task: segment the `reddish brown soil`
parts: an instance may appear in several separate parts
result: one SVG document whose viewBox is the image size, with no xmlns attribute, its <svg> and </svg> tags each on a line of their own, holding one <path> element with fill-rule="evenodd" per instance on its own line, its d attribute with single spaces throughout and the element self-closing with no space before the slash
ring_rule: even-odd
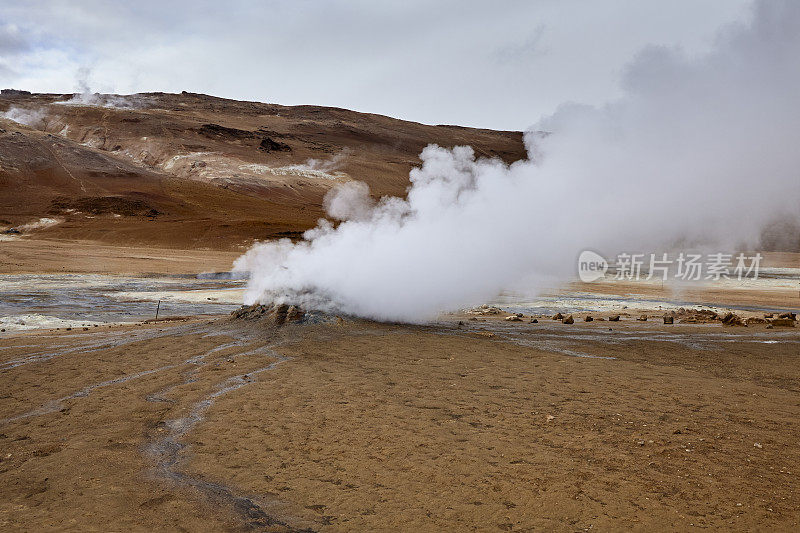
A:
<svg viewBox="0 0 800 533">
<path fill-rule="evenodd" d="M 471 145 L 479 156 L 499 157 L 509 162 L 524 157 L 521 132 L 504 132 L 447 126 L 432 126 L 340 109 L 309 106 L 294 107 L 220 99 L 199 94 L 141 94 L 136 109 L 51 105 L 67 95 L 38 95 L 0 98 L 0 112 L 13 107 L 48 110 L 47 119 L 28 127 L 0 118 L 0 227 L 22 224 L 46 216 L 60 216 L 66 222 L 37 232 L 47 238 L 96 240 L 112 244 L 235 249 L 252 240 L 285 236 L 296 238 L 322 215 L 322 197 L 335 182 L 323 179 L 265 177 L 246 173 L 247 165 L 285 166 L 304 163 L 308 159 L 327 161 L 338 155 L 343 159 L 336 170 L 368 183 L 374 195 L 403 195 L 408 184 L 408 171 L 419 162 L 418 154 L 430 142 L 444 146 Z M 171 167 L 173 158 L 199 153 L 197 167 Z"/>
</svg>

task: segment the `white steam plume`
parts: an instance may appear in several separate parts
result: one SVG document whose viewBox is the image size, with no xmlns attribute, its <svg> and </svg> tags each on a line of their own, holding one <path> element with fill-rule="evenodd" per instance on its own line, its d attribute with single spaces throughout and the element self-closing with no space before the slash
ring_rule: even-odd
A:
<svg viewBox="0 0 800 533">
<path fill-rule="evenodd" d="M 0 113 L 0 117 L 31 127 L 38 127 L 43 124 L 47 114 L 43 108 L 29 109 L 12 106 L 7 111 Z"/>
<path fill-rule="evenodd" d="M 536 126 L 551 133 L 544 137 L 531 132 L 525 136 L 530 159 L 507 166 L 496 160 L 476 159 L 468 146 L 449 150 L 430 145 L 421 153 L 422 167 L 412 171 L 408 199 L 384 198 L 373 204 L 365 186 L 350 185 L 333 193 L 326 203 L 332 217 L 347 219 L 336 227 L 324 220 L 297 245 L 285 240 L 258 244 L 236 262 L 236 269 L 252 272 L 245 301 L 289 301 L 381 319 L 423 321 L 442 311 L 480 303 L 524 281 L 529 289 L 574 276 L 577 253 L 586 248 L 604 250 L 659 251 L 679 241 L 732 247 L 743 243 L 756 244 L 761 228 L 779 213 L 798 215 L 800 195 L 800 3 L 788 1 L 756 2 L 751 22 L 724 29 L 713 52 L 698 58 L 687 58 L 678 49 L 646 48 L 628 67 L 624 81 L 625 97 L 601 107 L 566 105 Z"/>
<path fill-rule="evenodd" d="M 339 169 L 344 163 L 352 151 L 346 147 L 330 158 L 326 159 L 308 159 L 303 166 L 313 170 L 317 170 L 325 172 L 330 172 Z"/>
<path fill-rule="evenodd" d="M 91 106 L 120 109 L 133 109 L 140 108 L 146 99 L 138 95 L 130 95 L 126 96 L 111 94 L 102 94 L 98 92 L 93 92 L 90 85 L 89 80 L 91 76 L 91 69 L 87 67 L 82 67 L 77 70 L 76 77 L 76 86 L 80 92 L 73 94 L 69 99 L 61 101 L 53 102 L 57 105 L 76 106 Z"/>
</svg>

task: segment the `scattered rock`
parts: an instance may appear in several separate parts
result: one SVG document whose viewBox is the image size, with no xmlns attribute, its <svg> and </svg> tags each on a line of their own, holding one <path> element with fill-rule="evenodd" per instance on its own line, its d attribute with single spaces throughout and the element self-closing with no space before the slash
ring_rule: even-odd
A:
<svg viewBox="0 0 800 533">
<path fill-rule="evenodd" d="M 648 320 L 648 316 L 645 314 L 641 315 L 636 319 L 639 321 L 646 321 Z"/>
<path fill-rule="evenodd" d="M 572 324 L 574 323 L 574 319 L 572 315 L 570 315 L 567 317 L 562 319 L 562 323 L 565 324 Z"/>
<path fill-rule="evenodd" d="M 591 322 L 595 319 L 592 316 L 588 315 L 584 318 L 584 322 Z"/>
<path fill-rule="evenodd" d="M 538 323 L 538 320 L 534 318 L 535 319 L 531 319 L 530 323 Z"/>
<path fill-rule="evenodd" d="M 555 419 L 555 416 L 551 415 L 547 415 L 546 419 L 548 423 L 549 422 Z"/>
<path fill-rule="evenodd" d="M 791 319 L 787 318 L 774 318 L 769 321 L 771 326 L 788 327 L 795 327 L 795 321 Z"/>
<path fill-rule="evenodd" d="M 767 320 L 763 318 L 755 317 L 748 317 L 745 322 L 747 325 L 754 324 L 763 324 L 767 322 Z"/>
<path fill-rule="evenodd" d="M 687 310 L 682 308 L 678 310 L 677 316 L 681 317 L 680 323 L 707 323 L 716 321 L 721 319 L 716 312 L 709 310 Z"/>
<path fill-rule="evenodd" d="M 555 320 L 563 320 L 564 318 L 564 314 L 563 316 L 560 312 L 553 315 L 552 319 Z"/>
<path fill-rule="evenodd" d="M 762 444 L 761 444 L 757 442 L 755 444 L 754 442 L 754 447 L 759 449 L 763 449 L 763 448 Z"/>
<path fill-rule="evenodd" d="M 765 319 L 770 319 L 774 317 L 774 314 L 772 313 L 765 313 L 764 316 Z"/>
<path fill-rule="evenodd" d="M 674 322 L 674 317 L 672 316 L 665 315 L 663 318 L 664 324 L 673 324 Z"/>
<path fill-rule="evenodd" d="M 505 318 L 506 321 L 514 321 L 521 322 L 522 320 L 519 316 L 515 315 L 510 315 Z"/>
<path fill-rule="evenodd" d="M 793 321 L 796 321 L 796 314 L 792 312 L 785 312 L 787 313 L 782 313 L 778 315 L 778 318 L 785 319 L 789 319 Z"/>
<path fill-rule="evenodd" d="M 737 326 L 746 327 L 746 323 L 742 319 L 742 318 L 735 314 L 729 311 L 722 319 L 723 325 L 728 326 Z"/>
<path fill-rule="evenodd" d="M 467 311 L 467 312 L 471 314 L 486 315 L 496 315 L 504 313 L 499 307 L 491 306 L 484 304 L 473 308 Z"/>
<path fill-rule="evenodd" d="M 616 322 L 620 321 L 620 315 L 613 315 L 608 318 L 609 321 Z"/>
</svg>

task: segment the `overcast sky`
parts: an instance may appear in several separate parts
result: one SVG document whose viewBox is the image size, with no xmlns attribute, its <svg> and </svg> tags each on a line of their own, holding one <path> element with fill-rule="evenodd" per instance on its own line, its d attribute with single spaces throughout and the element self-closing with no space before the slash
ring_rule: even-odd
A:
<svg viewBox="0 0 800 533">
<path fill-rule="evenodd" d="M 598 104 L 615 98 L 625 66 L 645 45 L 680 47 L 689 55 L 699 54 L 710 48 L 720 27 L 749 18 L 750 8 L 747 0 L 545 0 L 494 2 L 404 0 L 395 2 L 361 1 L 164 1 L 109 2 L 75 0 L 0 2 L 0 85 L 40 92 L 76 92 L 86 81 L 93 91 L 125 93 L 152 91 L 178 92 L 184 90 L 232 98 L 287 104 L 309 104 L 337 106 L 434 124 L 446 123 L 502 129 L 524 129 L 565 101 Z"/>
</svg>

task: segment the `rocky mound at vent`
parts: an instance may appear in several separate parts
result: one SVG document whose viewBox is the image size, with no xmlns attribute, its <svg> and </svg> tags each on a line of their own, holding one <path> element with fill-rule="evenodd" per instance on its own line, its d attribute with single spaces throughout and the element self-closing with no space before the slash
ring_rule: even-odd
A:
<svg viewBox="0 0 800 533">
<path fill-rule="evenodd" d="M 250 320 L 264 320 L 276 326 L 282 326 L 288 323 L 303 323 L 306 317 L 306 312 L 301 308 L 297 306 L 285 304 L 255 304 L 248 306 L 243 306 L 239 309 L 232 312 L 231 315 L 233 319 Z"/>
</svg>

